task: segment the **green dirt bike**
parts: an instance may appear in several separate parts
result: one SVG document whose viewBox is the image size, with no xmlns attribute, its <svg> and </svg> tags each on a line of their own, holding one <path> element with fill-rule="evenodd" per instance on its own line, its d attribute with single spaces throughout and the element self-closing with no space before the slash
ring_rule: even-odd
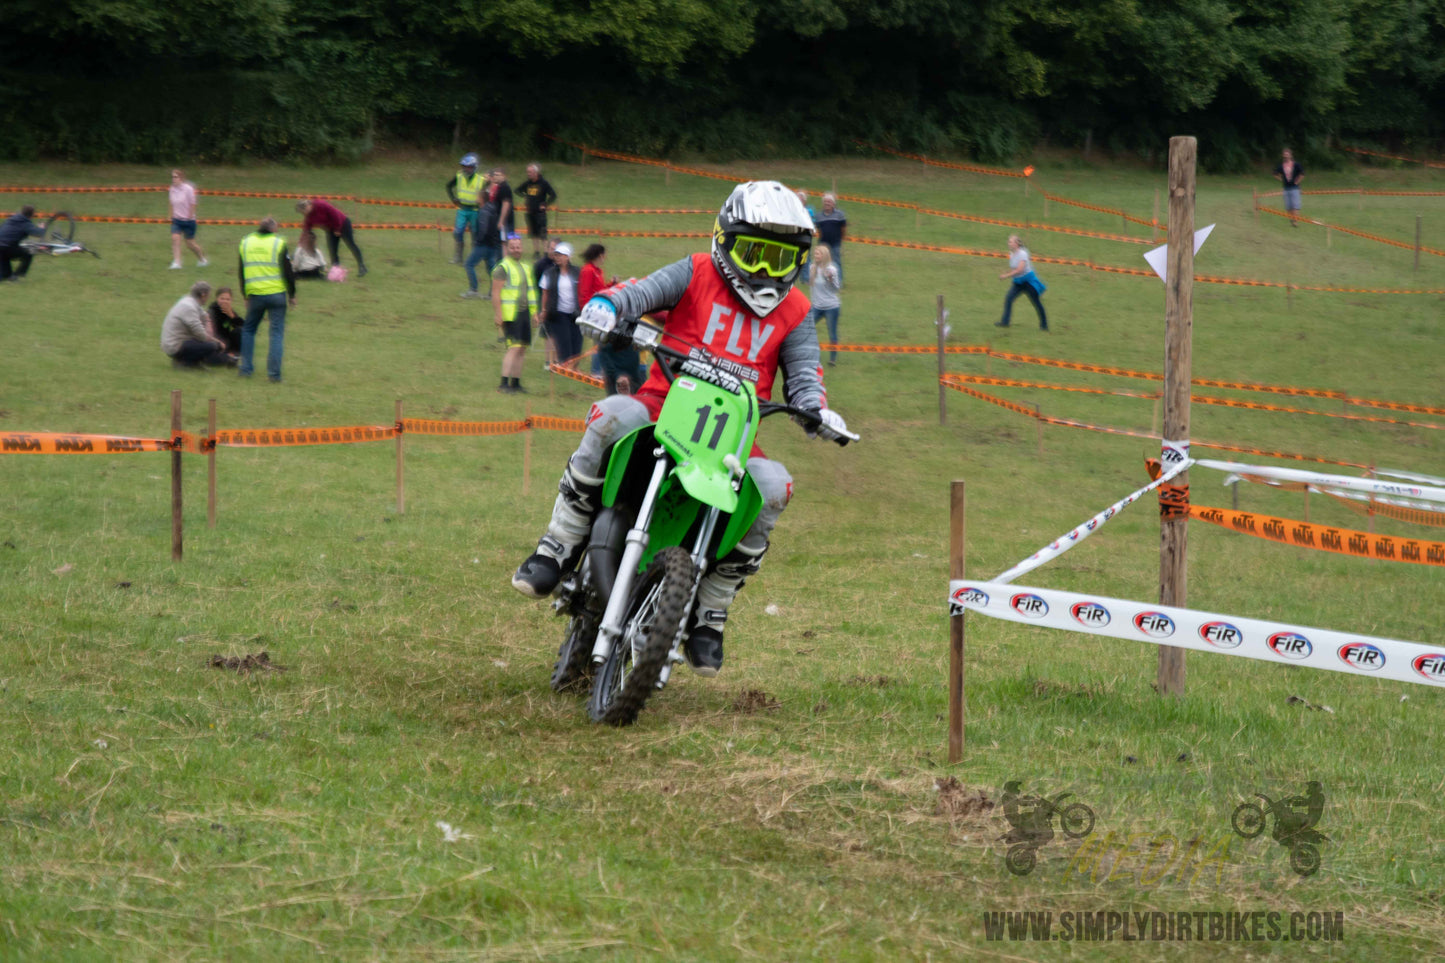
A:
<svg viewBox="0 0 1445 963">
<path fill-rule="evenodd" d="M 653 353 L 671 386 L 656 422 L 639 428 L 617 441 L 606 454 L 601 503 L 579 566 L 558 585 L 552 607 L 569 620 L 550 682 L 554 690 L 581 692 L 590 684 L 588 710 L 591 720 L 621 726 L 633 723 L 651 694 L 666 685 L 673 667 L 682 662 L 686 628 L 703 574 L 737 545 L 759 514 L 764 500 L 745 467 L 762 417 L 786 412 L 810 429 L 819 425 L 818 413 L 758 399 L 753 385 L 725 368 L 726 363 L 693 346 L 688 354 L 662 344 L 662 329 L 646 323 L 618 319 L 618 329 L 607 336 L 615 342 L 625 339 Z"/>
</svg>

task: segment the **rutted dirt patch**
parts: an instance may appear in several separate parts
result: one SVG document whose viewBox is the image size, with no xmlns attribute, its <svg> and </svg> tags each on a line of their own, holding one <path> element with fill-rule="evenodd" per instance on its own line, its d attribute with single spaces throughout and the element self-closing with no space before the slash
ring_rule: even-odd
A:
<svg viewBox="0 0 1445 963">
<path fill-rule="evenodd" d="M 968 789 L 954 776 L 934 780 L 937 793 L 937 814 L 953 818 L 964 818 L 985 815 L 991 811 L 995 805 L 982 790 Z"/>
<path fill-rule="evenodd" d="M 243 657 L 226 657 L 219 655 L 212 655 L 207 663 L 211 667 L 230 670 L 243 674 L 249 674 L 254 671 L 286 671 L 286 668 L 271 661 L 268 652 L 264 651 L 256 654 L 249 654 Z"/>
<path fill-rule="evenodd" d="M 781 703 L 776 698 L 761 690 L 750 689 L 742 692 L 734 699 L 731 707 L 733 711 L 750 714 L 762 711 L 771 711 L 781 707 Z"/>
<path fill-rule="evenodd" d="M 873 676 L 855 675 L 845 681 L 846 685 L 861 687 L 870 687 L 885 688 L 891 685 L 893 681 L 890 677 L 882 675 Z"/>
</svg>

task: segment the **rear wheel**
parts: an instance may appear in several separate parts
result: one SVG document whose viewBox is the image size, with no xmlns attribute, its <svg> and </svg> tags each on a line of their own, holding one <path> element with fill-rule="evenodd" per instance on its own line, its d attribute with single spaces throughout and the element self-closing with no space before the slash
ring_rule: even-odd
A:
<svg viewBox="0 0 1445 963">
<path fill-rule="evenodd" d="M 69 243 L 73 240 L 75 232 L 75 221 L 69 214 L 59 213 L 49 218 L 42 227 L 42 240 L 57 243 Z"/>
<path fill-rule="evenodd" d="M 633 588 L 624 617 L 621 635 L 594 677 L 588 709 L 591 720 L 621 726 L 632 724 L 655 688 L 668 655 L 683 626 L 691 596 L 695 568 L 686 550 L 673 546 L 658 554 Z"/>
</svg>

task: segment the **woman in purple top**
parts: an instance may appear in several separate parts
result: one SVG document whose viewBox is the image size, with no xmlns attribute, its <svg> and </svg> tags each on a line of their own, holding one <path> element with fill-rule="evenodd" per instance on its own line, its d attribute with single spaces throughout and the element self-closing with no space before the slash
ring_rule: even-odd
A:
<svg viewBox="0 0 1445 963">
<path fill-rule="evenodd" d="M 311 198 L 297 203 L 296 209 L 304 215 L 302 231 L 310 230 L 319 225 L 326 230 L 331 263 L 339 265 L 339 242 L 344 241 L 358 263 L 358 277 L 363 277 L 368 273 L 362 253 L 355 242 L 350 218 L 333 205 L 321 198 Z"/>
</svg>

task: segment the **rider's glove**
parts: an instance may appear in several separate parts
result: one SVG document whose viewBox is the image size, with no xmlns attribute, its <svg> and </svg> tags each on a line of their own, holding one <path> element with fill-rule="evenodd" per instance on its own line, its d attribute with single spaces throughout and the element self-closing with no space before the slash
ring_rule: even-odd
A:
<svg viewBox="0 0 1445 963">
<path fill-rule="evenodd" d="M 849 431 L 843 418 L 837 412 L 827 408 L 822 408 L 817 413 L 819 425 L 804 427 L 809 438 L 819 437 L 842 444 L 860 439 L 857 434 Z"/>
<path fill-rule="evenodd" d="M 616 308 L 608 299 L 600 296 L 594 296 L 584 306 L 577 319 L 577 323 L 580 327 L 588 329 L 598 337 L 605 337 L 616 329 L 618 321 Z"/>
</svg>

